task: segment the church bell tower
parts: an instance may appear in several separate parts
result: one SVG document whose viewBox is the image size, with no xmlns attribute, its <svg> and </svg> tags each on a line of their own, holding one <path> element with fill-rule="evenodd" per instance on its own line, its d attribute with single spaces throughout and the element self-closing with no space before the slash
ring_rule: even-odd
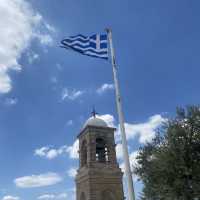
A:
<svg viewBox="0 0 200 200">
<path fill-rule="evenodd" d="M 78 136 L 79 142 L 79 167 L 78 172 L 76 178 L 76 199 L 79 200 L 124 200 L 124 194 L 123 189 L 122 178 L 123 174 L 117 162 L 116 156 L 114 136 L 115 128 L 109 127 L 105 121 L 99 118 L 98 119 L 95 115 L 88 119 L 83 128 Z"/>
</svg>

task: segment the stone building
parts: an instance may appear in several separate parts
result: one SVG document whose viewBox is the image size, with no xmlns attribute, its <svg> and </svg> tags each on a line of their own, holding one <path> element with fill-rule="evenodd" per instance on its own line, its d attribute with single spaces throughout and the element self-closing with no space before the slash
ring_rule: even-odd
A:
<svg viewBox="0 0 200 200">
<path fill-rule="evenodd" d="M 94 114 L 94 116 L 88 119 L 83 128 L 78 136 L 79 142 L 79 154 L 80 164 L 76 178 L 76 195 L 77 200 L 124 200 L 124 196 L 122 180 L 123 175 L 121 170 L 117 162 L 116 155 L 114 136 L 115 128 L 111 127 L 108 127 L 107 123 L 103 120 L 98 118 Z"/>
</svg>

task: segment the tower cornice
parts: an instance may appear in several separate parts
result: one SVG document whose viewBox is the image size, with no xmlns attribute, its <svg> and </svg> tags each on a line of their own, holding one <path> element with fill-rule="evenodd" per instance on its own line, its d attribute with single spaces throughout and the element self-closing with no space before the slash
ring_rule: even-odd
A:
<svg viewBox="0 0 200 200">
<path fill-rule="evenodd" d="M 103 132 L 112 131 L 116 131 L 116 128 L 110 127 L 99 126 L 95 126 L 87 125 L 87 126 L 83 128 L 77 136 L 78 139 L 82 134 L 94 131 L 98 131 L 98 130 L 102 132 L 103 130 Z"/>
</svg>

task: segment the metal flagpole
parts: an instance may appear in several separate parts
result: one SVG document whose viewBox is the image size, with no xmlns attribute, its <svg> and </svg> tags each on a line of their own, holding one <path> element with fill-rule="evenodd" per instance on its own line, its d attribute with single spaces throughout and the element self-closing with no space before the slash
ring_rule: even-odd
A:
<svg viewBox="0 0 200 200">
<path fill-rule="evenodd" d="M 121 98 L 119 84 L 117 72 L 117 67 L 116 65 L 115 54 L 112 39 L 112 33 L 111 29 L 106 29 L 107 33 L 108 33 L 108 37 L 110 45 L 111 54 L 112 64 L 113 73 L 114 81 L 116 96 L 116 100 L 118 115 L 119 120 L 120 124 L 121 135 L 122 139 L 123 153 L 125 164 L 125 173 L 127 178 L 128 184 L 128 192 L 129 200 L 135 200 L 134 188 L 133 183 L 132 175 L 131 171 L 129 158 L 128 151 L 126 136 L 124 122 L 124 117 L 122 109 L 121 100 Z"/>
</svg>

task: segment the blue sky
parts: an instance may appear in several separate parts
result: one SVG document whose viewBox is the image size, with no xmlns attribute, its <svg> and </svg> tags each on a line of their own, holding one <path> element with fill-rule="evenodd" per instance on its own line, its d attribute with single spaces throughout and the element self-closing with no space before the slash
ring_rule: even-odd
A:
<svg viewBox="0 0 200 200">
<path fill-rule="evenodd" d="M 93 105 L 95 105 L 98 112 L 110 125 L 118 126 L 112 76 L 112 70 L 110 62 L 85 56 L 59 48 L 59 41 L 67 36 L 79 34 L 91 35 L 95 33 L 103 33 L 106 27 L 111 27 L 113 31 L 113 37 L 116 53 L 127 132 L 131 162 L 133 164 L 138 147 L 151 139 L 155 133 L 155 129 L 168 117 L 174 117 L 176 106 L 185 106 L 191 104 L 199 104 L 200 100 L 199 85 L 200 61 L 199 57 L 200 47 L 199 9 L 200 3 L 196 1 L 182 0 L 154 1 L 144 1 L 124 0 L 123 2 L 111 0 L 94 1 L 90 0 L 79 1 L 49 0 L 36 1 L 32 0 L 1 0 L 0 5 L 0 13 L 3 13 L 0 22 L 1 31 L 0 36 L 0 161 L 1 165 L 0 176 L 0 199 L 5 200 L 34 199 L 72 199 L 74 194 L 74 173 L 78 165 L 76 150 L 77 146 L 76 137 L 84 123 L 90 115 Z M 116 133 L 117 153 L 120 165 L 123 166 L 120 143 L 119 133 Z M 135 182 L 137 196 L 141 190 L 141 183 Z"/>
</svg>

